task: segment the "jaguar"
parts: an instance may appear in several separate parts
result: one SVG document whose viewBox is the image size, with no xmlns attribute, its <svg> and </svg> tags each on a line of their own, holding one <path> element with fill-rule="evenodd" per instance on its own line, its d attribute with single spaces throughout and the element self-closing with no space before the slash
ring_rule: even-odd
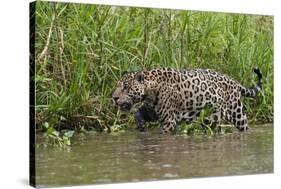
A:
<svg viewBox="0 0 281 189">
<path fill-rule="evenodd" d="M 238 82 L 227 75 L 210 69 L 191 69 L 181 70 L 170 68 L 156 68 L 149 70 L 124 73 L 120 80 L 117 83 L 117 87 L 112 95 L 114 103 L 122 111 L 129 112 L 135 104 L 141 103 L 139 107 L 135 112 L 134 116 L 137 128 L 141 131 L 145 131 L 145 126 L 146 122 L 159 121 L 161 125 L 161 129 L 162 133 L 169 133 L 175 131 L 177 124 L 183 121 L 187 123 L 192 123 L 196 121 L 203 109 L 207 106 L 211 107 L 212 113 L 204 119 L 211 124 L 220 125 L 222 120 L 229 122 L 235 126 L 240 131 L 246 131 L 248 128 L 248 121 L 244 106 L 241 99 L 243 97 L 256 97 L 262 88 L 262 74 L 258 68 L 254 68 L 254 72 L 257 76 L 258 80 L 255 87 L 251 88 L 245 87 Z"/>
</svg>

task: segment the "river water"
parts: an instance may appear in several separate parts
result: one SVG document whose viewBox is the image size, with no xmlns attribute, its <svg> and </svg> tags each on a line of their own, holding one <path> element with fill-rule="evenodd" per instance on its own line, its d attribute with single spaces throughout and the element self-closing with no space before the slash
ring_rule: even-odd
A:
<svg viewBox="0 0 281 189">
<path fill-rule="evenodd" d="M 68 148 L 60 149 L 49 147 L 40 147 L 36 148 L 36 183 L 38 187 L 62 186 L 71 185 L 97 184 L 117 182 L 130 182 L 201 177 L 269 173 L 273 172 L 273 125 L 252 126 L 249 131 L 245 133 L 236 131 L 230 134 L 207 136 L 163 135 L 153 131 L 142 133 L 132 130 L 116 134 L 99 133 L 93 134 L 79 134 L 74 136 L 72 146 Z"/>
</svg>

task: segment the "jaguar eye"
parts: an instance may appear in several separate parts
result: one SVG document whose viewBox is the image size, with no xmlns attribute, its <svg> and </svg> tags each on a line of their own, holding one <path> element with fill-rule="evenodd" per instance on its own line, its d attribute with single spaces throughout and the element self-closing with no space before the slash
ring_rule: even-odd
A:
<svg viewBox="0 0 281 189">
<path fill-rule="evenodd" d="M 124 90 L 128 89 L 128 84 L 127 83 L 123 83 L 123 88 Z"/>
</svg>

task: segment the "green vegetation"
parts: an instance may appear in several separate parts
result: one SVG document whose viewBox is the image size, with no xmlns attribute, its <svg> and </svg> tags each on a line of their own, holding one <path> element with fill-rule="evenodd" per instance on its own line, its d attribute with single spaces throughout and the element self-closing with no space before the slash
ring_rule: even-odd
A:
<svg viewBox="0 0 281 189">
<path fill-rule="evenodd" d="M 211 68 L 231 76 L 246 86 L 254 86 L 257 78 L 253 72 L 254 66 L 259 67 L 264 77 L 262 94 L 256 99 L 244 99 L 251 124 L 259 122 L 272 122 L 273 116 L 273 17 L 265 16 L 234 14 L 188 11 L 137 8 L 106 6 L 78 4 L 40 2 L 36 3 L 36 31 L 35 55 L 36 73 L 34 77 L 36 84 L 36 123 L 39 130 L 48 131 L 50 136 L 60 136 L 63 142 L 63 134 L 56 133 L 57 130 L 73 128 L 77 131 L 84 131 L 92 128 L 102 131 L 119 131 L 135 125 L 132 116 L 122 114 L 112 104 L 110 97 L 118 79 L 123 71 L 146 69 L 156 67 L 195 68 Z"/>
</svg>

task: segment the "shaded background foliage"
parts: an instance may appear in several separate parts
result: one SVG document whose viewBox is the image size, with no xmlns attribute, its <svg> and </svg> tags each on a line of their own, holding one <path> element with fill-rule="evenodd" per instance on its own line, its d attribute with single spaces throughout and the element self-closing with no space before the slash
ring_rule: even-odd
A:
<svg viewBox="0 0 281 189">
<path fill-rule="evenodd" d="M 132 117 L 121 113 L 113 107 L 110 97 L 118 79 L 123 71 L 128 71 L 161 67 L 171 67 L 184 69 L 195 68 L 211 68 L 229 75 L 247 87 L 254 86 L 257 78 L 253 72 L 253 67 L 259 67 L 263 75 L 263 90 L 257 99 L 244 99 L 249 117 L 251 123 L 264 122 L 272 122 L 273 116 L 273 17 L 266 16 L 175 10 L 152 9 L 79 4 L 44 2 L 38 1 L 36 5 L 36 29 L 35 33 L 36 39 L 35 45 L 36 71 L 34 78 L 36 85 L 36 119 L 38 128 L 52 129 L 66 126 L 83 129 L 92 127 L 101 130 L 118 130 L 123 126 L 133 125 Z"/>
</svg>

